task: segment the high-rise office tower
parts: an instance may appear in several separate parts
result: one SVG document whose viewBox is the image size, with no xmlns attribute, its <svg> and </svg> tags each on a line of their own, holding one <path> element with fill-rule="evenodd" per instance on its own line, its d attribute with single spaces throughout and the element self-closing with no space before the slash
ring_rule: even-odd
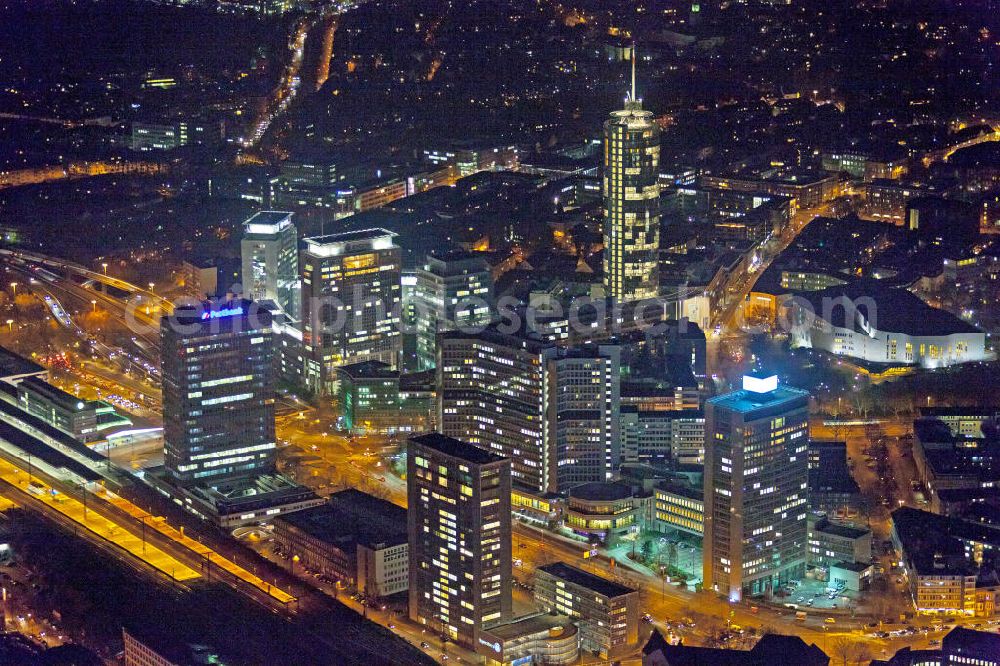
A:
<svg viewBox="0 0 1000 666">
<path fill-rule="evenodd" d="M 621 460 L 620 415 L 620 348 L 616 345 L 591 345 L 559 350 L 559 355 L 548 360 L 547 371 L 550 376 L 551 398 L 550 410 L 546 417 L 546 426 L 555 445 L 556 475 L 557 487 L 561 490 L 586 483 L 611 480 Z"/>
<path fill-rule="evenodd" d="M 270 300 L 276 303 L 291 321 L 299 321 L 301 304 L 300 280 L 298 264 L 298 243 L 297 232 L 290 212 L 263 211 L 255 214 L 244 223 L 244 234 L 241 245 L 243 287 L 245 296 L 255 301 Z"/>
<path fill-rule="evenodd" d="M 479 632 L 487 625 L 509 619 L 512 610 L 511 503 L 510 460 L 455 439 L 434 433 L 410 438 L 407 452 L 408 523 L 409 543 L 409 617 L 447 635 L 453 640 L 474 650 L 478 646 Z"/>
<path fill-rule="evenodd" d="M 737 601 L 748 595 L 767 594 L 788 581 L 804 575 L 807 549 L 808 419 L 809 394 L 801 390 L 778 385 L 777 377 L 746 376 L 743 381 L 743 389 L 712 398 L 706 402 L 704 501 L 705 518 L 703 556 L 704 586 Z"/>
<path fill-rule="evenodd" d="M 302 315 L 303 343 L 307 353 L 306 382 L 321 392 L 329 393 L 335 380 L 335 367 L 374 359 L 396 367 L 401 346 L 400 305 L 401 250 L 394 242 L 395 234 L 384 229 L 367 229 L 304 239 L 305 248 L 301 255 L 303 302 Z"/>
<path fill-rule="evenodd" d="M 172 314 L 161 318 L 162 379 L 165 461 L 166 469 L 182 484 L 205 485 L 274 472 L 276 454 L 271 314 L 252 301 L 240 300 L 192 307 L 178 307 Z"/>
<path fill-rule="evenodd" d="M 538 493 L 552 492 L 590 481 L 606 481 L 620 463 L 618 347 L 614 345 L 590 345 L 566 349 L 535 336 L 502 333 L 492 325 L 479 333 L 446 332 L 439 335 L 437 379 L 438 393 L 438 420 L 441 432 L 511 459 L 513 482 L 522 489 Z"/>
<path fill-rule="evenodd" d="M 436 337 L 439 332 L 458 328 L 484 326 L 492 320 L 493 294 L 493 282 L 489 267 L 480 253 L 461 251 L 428 254 L 425 265 L 413 272 L 412 297 L 407 305 L 412 317 L 415 340 L 415 361 L 413 369 L 418 371 L 433 368 L 436 361 Z"/>
<path fill-rule="evenodd" d="M 659 290 L 659 195 L 658 172 L 660 132 L 651 112 L 643 110 L 635 89 L 635 47 L 632 51 L 632 88 L 623 110 L 614 111 L 604 125 L 604 162 L 603 187 L 606 209 L 604 232 L 604 283 L 607 296 L 625 302 L 658 297 Z"/>
</svg>

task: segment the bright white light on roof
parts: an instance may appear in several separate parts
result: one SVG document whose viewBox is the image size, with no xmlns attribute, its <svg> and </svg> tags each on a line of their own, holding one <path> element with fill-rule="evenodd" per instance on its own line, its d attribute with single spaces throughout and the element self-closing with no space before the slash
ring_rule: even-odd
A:
<svg viewBox="0 0 1000 666">
<path fill-rule="evenodd" d="M 757 377 L 746 375 L 743 378 L 743 390 L 759 393 L 767 393 L 776 390 L 778 386 L 778 380 L 777 375 L 773 375 L 766 377 Z"/>
</svg>

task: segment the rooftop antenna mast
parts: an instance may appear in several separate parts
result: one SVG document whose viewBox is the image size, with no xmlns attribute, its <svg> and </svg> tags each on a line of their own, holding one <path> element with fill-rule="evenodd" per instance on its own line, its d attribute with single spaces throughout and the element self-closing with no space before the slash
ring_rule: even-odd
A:
<svg viewBox="0 0 1000 666">
<path fill-rule="evenodd" d="M 636 93 L 636 46 L 634 40 L 633 42 L 631 52 L 631 94 L 630 98 L 633 103 L 637 100 Z"/>
</svg>

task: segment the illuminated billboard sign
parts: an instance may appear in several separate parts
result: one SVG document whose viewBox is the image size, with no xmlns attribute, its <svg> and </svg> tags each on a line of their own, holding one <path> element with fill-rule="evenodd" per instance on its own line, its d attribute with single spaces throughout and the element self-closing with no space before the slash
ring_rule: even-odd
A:
<svg viewBox="0 0 1000 666">
<path fill-rule="evenodd" d="M 244 313 L 242 306 L 203 312 L 201 315 L 201 320 L 224 318 L 243 315 Z"/>
</svg>

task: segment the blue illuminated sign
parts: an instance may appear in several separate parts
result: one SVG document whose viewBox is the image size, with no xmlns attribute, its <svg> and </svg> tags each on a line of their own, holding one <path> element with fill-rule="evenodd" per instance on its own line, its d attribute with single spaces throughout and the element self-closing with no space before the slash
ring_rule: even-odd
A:
<svg viewBox="0 0 1000 666">
<path fill-rule="evenodd" d="M 242 315 L 244 313 L 242 306 L 238 306 L 231 308 L 203 312 L 201 316 L 202 320 L 223 318 Z"/>
</svg>

